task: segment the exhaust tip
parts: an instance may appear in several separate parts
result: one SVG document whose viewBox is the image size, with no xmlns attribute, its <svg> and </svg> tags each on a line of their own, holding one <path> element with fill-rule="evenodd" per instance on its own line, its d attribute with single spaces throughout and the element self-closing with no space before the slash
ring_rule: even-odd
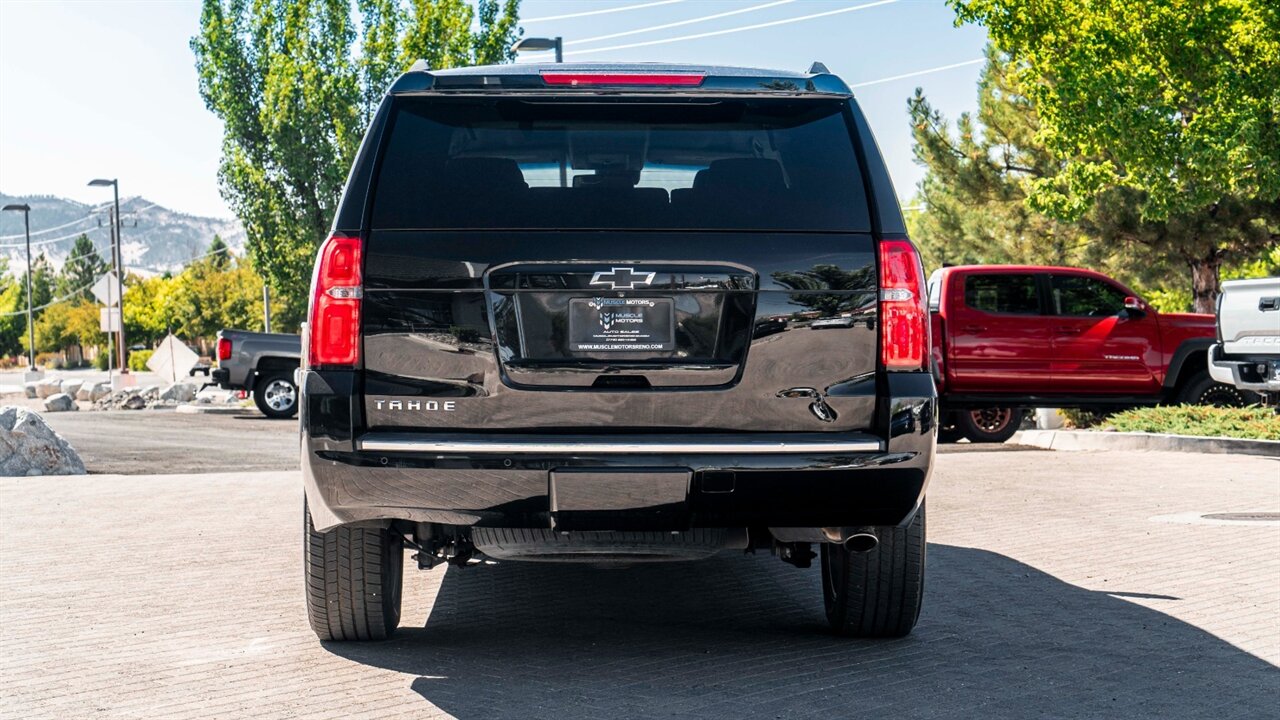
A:
<svg viewBox="0 0 1280 720">
<path fill-rule="evenodd" d="M 878 537 L 872 533 L 860 532 L 851 535 L 843 541 L 843 545 L 847 551 L 858 553 L 865 553 L 875 548 L 878 544 Z"/>
</svg>

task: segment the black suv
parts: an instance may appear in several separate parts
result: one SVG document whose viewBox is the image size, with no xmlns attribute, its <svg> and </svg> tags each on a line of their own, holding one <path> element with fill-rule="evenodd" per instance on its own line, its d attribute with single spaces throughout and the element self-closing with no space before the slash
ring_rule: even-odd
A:
<svg viewBox="0 0 1280 720">
<path fill-rule="evenodd" d="M 846 85 L 819 65 L 810 73 L 663 65 L 513 65 L 432 72 L 419 64 L 395 81 L 368 131 L 314 272 L 301 390 L 302 461 L 307 507 L 304 549 L 310 622 L 322 639 L 359 640 L 387 638 L 398 625 L 404 548 L 411 548 L 420 567 L 477 564 L 477 559 L 627 563 L 701 559 L 723 550 L 769 551 L 797 567 L 808 567 L 820 551 L 826 613 L 836 632 L 860 636 L 901 636 L 911 631 L 921 606 L 925 555 L 925 493 L 935 448 L 936 396 L 928 365 L 929 337 L 921 267 L 868 124 Z"/>
</svg>

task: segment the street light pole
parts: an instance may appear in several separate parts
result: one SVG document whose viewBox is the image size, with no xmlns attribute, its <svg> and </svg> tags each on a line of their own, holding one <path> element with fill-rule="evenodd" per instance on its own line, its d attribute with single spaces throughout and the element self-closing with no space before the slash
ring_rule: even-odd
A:
<svg viewBox="0 0 1280 720">
<path fill-rule="evenodd" d="M 124 273 L 121 230 L 121 222 L 118 187 L 118 179 L 95 179 L 88 182 L 89 186 L 102 187 L 110 185 L 113 189 L 113 199 L 114 217 L 112 223 L 113 242 L 112 261 L 116 273 L 119 314 L 119 320 L 117 335 L 118 366 L 122 375 L 128 374 L 127 356 L 124 323 L 123 301 L 124 297 L 123 279 Z M 111 315 L 111 311 L 108 307 L 108 319 Z"/>
<path fill-rule="evenodd" d="M 3 207 L 3 211 L 19 211 L 23 212 L 26 249 L 26 271 L 27 323 L 29 339 L 28 355 L 29 359 L 29 368 L 32 372 L 36 371 L 34 356 L 34 337 L 32 295 L 32 263 L 30 247 L 29 213 L 30 207 L 26 204 L 11 204 Z"/>
</svg>

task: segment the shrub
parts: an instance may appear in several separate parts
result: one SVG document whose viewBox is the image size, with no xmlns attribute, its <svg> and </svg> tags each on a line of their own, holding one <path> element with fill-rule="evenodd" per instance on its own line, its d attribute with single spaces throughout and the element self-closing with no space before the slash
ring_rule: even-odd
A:
<svg viewBox="0 0 1280 720">
<path fill-rule="evenodd" d="M 101 371 L 104 371 L 108 369 L 110 361 L 110 354 L 104 348 L 99 348 L 99 350 L 93 361 L 94 368 Z"/>
<path fill-rule="evenodd" d="M 1162 433 L 1200 436 L 1254 439 L 1280 440 L 1280 416 L 1273 409 L 1264 407 L 1230 408 L 1182 405 L 1174 406 L 1131 409 L 1114 415 L 1107 419 L 1106 426 L 1119 431 Z"/>
<path fill-rule="evenodd" d="M 135 350 L 128 353 L 128 366 L 131 371 L 143 372 L 148 370 L 146 364 L 153 354 L 154 350 Z"/>
<path fill-rule="evenodd" d="M 36 365 L 41 368 L 56 369 L 64 368 L 65 360 L 60 353 L 48 352 L 36 354 L 35 359 Z"/>
<path fill-rule="evenodd" d="M 1097 410 L 1076 408 L 1062 408 L 1057 411 L 1064 417 L 1068 426 L 1081 429 L 1085 429 L 1097 426 L 1106 419 L 1106 414 Z"/>
</svg>

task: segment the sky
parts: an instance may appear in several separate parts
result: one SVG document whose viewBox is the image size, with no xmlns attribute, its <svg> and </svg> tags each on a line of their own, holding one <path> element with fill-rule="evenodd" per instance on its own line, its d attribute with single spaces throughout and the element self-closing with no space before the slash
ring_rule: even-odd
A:
<svg viewBox="0 0 1280 720">
<path fill-rule="evenodd" d="M 217 173 L 221 144 L 221 125 L 200 100 L 189 40 L 198 28 L 198 1 L 154 0 L 141 2 L 0 0 L 0 191 L 12 195 L 50 194 L 91 203 L 106 201 L 109 189 L 85 187 L 92 177 L 118 177 L 123 197 L 139 195 L 174 210 L 213 217 L 232 217 L 218 192 Z M 524 0 L 521 13 L 526 37 L 563 36 L 566 60 L 684 62 L 804 70 L 819 60 L 853 87 L 886 158 L 900 197 L 906 205 L 924 171 L 913 163 L 906 101 L 917 85 L 949 119 L 976 108 L 976 82 L 986 36 L 982 27 L 954 27 L 952 11 L 939 0 Z M 961 63 L 971 63 L 936 72 L 858 87 L 864 83 Z M 521 60 L 552 60 L 550 52 L 522 55 Z"/>
</svg>

